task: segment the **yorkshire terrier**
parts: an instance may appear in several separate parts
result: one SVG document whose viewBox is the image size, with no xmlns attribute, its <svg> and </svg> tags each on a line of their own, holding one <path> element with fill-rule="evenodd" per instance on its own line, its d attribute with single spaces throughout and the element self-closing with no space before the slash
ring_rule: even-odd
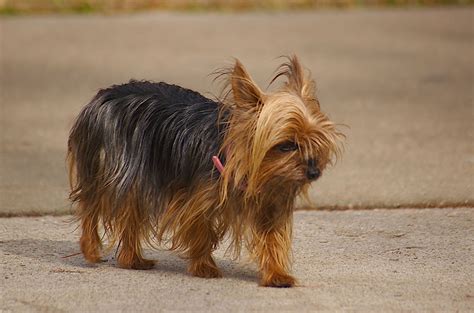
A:
<svg viewBox="0 0 474 313">
<path fill-rule="evenodd" d="M 207 278 L 222 277 L 212 255 L 220 242 L 228 234 L 236 257 L 244 243 L 261 274 L 260 285 L 275 287 L 292 287 L 297 281 L 290 274 L 291 258 L 292 219 L 296 195 L 305 194 L 309 184 L 320 177 L 324 168 L 340 155 L 343 135 L 321 110 L 315 91 L 315 83 L 302 67 L 296 56 L 291 56 L 280 66 L 270 84 L 280 77 L 285 77 L 285 82 L 276 92 L 265 92 L 256 85 L 240 61 L 236 60 L 234 66 L 218 71 L 218 75 L 224 82 L 225 95 L 215 102 L 194 91 L 162 82 L 136 81 L 103 89 L 82 109 L 71 130 L 68 145 L 69 176 L 71 185 L 70 200 L 78 205 L 77 216 L 82 228 L 80 246 L 85 259 L 90 262 L 100 262 L 102 245 L 99 228 L 103 229 L 111 246 L 117 245 L 117 262 L 119 267 L 131 269 L 149 269 L 154 266 L 154 261 L 143 258 L 141 243 L 168 243 L 168 247 L 189 260 L 188 272 L 195 276 Z"/>
</svg>

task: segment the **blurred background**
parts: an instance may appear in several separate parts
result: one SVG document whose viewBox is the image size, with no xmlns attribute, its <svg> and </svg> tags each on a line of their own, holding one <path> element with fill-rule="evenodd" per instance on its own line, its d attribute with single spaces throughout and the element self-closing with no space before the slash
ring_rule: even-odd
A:
<svg viewBox="0 0 474 313">
<path fill-rule="evenodd" d="M 469 0 L 312 0 L 277 1 L 103 0 L 0 0 L 0 141 L 0 216 L 50 214 L 66 214 L 72 212 L 67 200 L 68 186 L 66 176 L 65 157 L 68 132 L 81 107 L 89 101 L 99 89 L 134 78 L 175 83 L 198 91 L 211 98 L 218 90 L 208 73 L 238 57 L 258 83 L 265 88 L 280 62 L 278 56 L 296 53 L 316 80 L 322 108 L 335 122 L 348 125 L 344 156 L 336 166 L 328 170 L 312 189 L 310 202 L 301 202 L 299 207 L 314 209 L 358 209 L 416 207 L 473 206 L 474 148 L 473 105 L 474 53 L 473 1 Z"/>
<path fill-rule="evenodd" d="M 346 8 L 376 6 L 389 6 L 393 7 L 402 6 L 420 6 L 472 4 L 473 0 L 262 0 L 258 1 L 244 0 L 0 0 L 0 5 L 4 13 L 12 14 L 17 13 L 62 12 L 88 13 L 93 12 L 106 12 L 110 13 L 138 11 L 157 9 L 194 11 L 221 10 L 237 11 L 248 10 L 267 10 L 310 9 L 333 8 Z"/>
</svg>

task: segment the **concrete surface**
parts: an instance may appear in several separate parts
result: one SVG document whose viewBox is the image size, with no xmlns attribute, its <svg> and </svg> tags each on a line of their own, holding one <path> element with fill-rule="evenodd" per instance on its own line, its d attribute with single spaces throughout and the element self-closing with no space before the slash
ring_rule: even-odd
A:
<svg viewBox="0 0 474 313">
<path fill-rule="evenodd" d="M 217 261 L 226 276 L 222 279 L 208 280 L 191 277 L 185 272 L 186 262 L 167 251 L 148 251 L 149 256 L 158 260 L 156 268 L 149 271 L 136 271 L 114 268 L 113 252 L 108 261 L 96 267 L 88 266 L 80 255 L 63 258 L 78 251 L 76 224 L 67 223 L 68 217 L 0 218 L 0 260 L 1 264 L 0 289 L 0 312 L 158 312 L 181 311 L 204 312 L 466 312 L 474 312 L 474 210 L 470 208 L 453 209 L 414 209 L 328 212 L 300 211 L 295 214 L 294 253 L 294 274 L 300 279 L 300 287 L 289 289 L 277 289 L 258 287 L 254 266 L 243 261 L 233 261 L 224 255 L 224 246 L 216 253 Z"/>
<path fill-rule="evenodd" d="M 298 54 L 317 79 L 323 109 L 337 122 L 349 125 L 346 152 L 342 161 L 315 184 L 311 197 L 317 207 L 344 208 L 396 207 L 410 205 L 419 207 L 459 205 L 472 206 L 474 202 L 473 181 L 474 170 L 473 81 L 474 29 L 472 25 L 473 7 L 455 8 L 446 7 L 435 9 L 359 10 L 280 13 L 216 14 L 153 13 L 130 16 L 65 16 L 1 17 L 0 22 L 1 35 L 0 198 L 0 215 L 6 215 L 71 212 L 66 200 L 67 188 L 64 161 L 68 131 L 76 114 L 100 87 L 127 81 L 131 78 L 161 80 L 179 84 L 205 92 L 218 90 L 206 75 L 235 56 L 241 59 L 259 83 L 265 85 L 278 64 L 277 56 L 294 52 Z"/>
</svg>

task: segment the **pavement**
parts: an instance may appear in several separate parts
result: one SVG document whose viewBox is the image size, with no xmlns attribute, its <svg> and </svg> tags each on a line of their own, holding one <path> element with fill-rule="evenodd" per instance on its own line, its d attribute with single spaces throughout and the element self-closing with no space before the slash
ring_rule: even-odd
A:
<svg viewBox="0 0 474 313">
<path fill-rule="evenodd" d="M 107 16 L 94 15 L 0 17 L 0 218 L 0 312 L 139 312 L 193 311 L 396 312 L 474 312 L 473 254 L 474 242 L 474 118 L 473 90 L 474 74 L 474 30 L 472 23 L 474 7 L 424 9 L 360 10 L 277 13 L 149 13 Z M 317 81 L 319 97 L 323 108 L 335 122 L 348 125 L 344 158 L 313 185 L 309 202 L 300 201 L 299 207 L 309 209 L 295 212 L 294 255 L 294 274 L 299 278 L 300 286 L 292 289 L 273 289 L 258 287 L 255 267 L 243 259 L 235 262 L 224 254 L 225 242 L 215 255 L 226 277 L 218 280 L 197 279 L 186 274 L 186 261 L 165 250 L 147 250 L 148 255 L 160 261 L 152 271 L 130 271 L 115 268 L 114 254 L 109 255 L 107 262 L 96 267 L 87 265 L 79 254 L 77 224 L 70 222 L 72 209 L 68 203 L 65 158 L 67 136 L 75 116 L 99 88 L 134 78 L 176 83 L 211 96 L 217 89 L 208 73 L 229 62 L 231 56 L 240 58 L 258 83 L 265 87 L 279 62 L 275 57 L 296 52 Z"/>
<path fill-rule="evenodd" d="M 295 52 L 317 80 L 322 107 L 335 122 L 348 125 L 344 158 L 317 182 L 311 192 L 311 203 L 301 203 L 305 207 L 344 208 L 474 206 L 473 178 L 474 172 L 473 81 L 474 29 L 472 25 L 473 7 L 431 9 L 361 10 L 276 13 L 219 14 L 215 13 L 149 13 L 111 16 L 87 15 L 1 17 L 1 92 L 0 215 L 66 214 L 71 211 L 67 201 L 65 155 L 68 132 L 77 113 L 100 88 L 135 78 L 176 83 L 210 95 L 218 91 L 208 74 L 234 57 L 239 57 L 257 81 L 264 87 L 281 61 L 275 57 Z"/>
<path fill-rule="evenodd" d="M 79 251 L 77 226 L 68 222 L 69 217 L 18 217 L 1 220 L 0 247 L 2 273 L 0 277 L 1 292 L 0 312 L 173 312 L 177 311 L 198 312 L 472 312 L 474 308 L 474 261 L 472 257 L 474 249 L 474 209 L 458 209 L 429 210 L 410 209 L 357 211 L 300 211 L 295 214 L 294 255 L 293 272 L 299 280 L 299 287 L 287 289 L 259 287 L 255 267 L 243 259 L 236 262 L 224 254 L 225 244 L 216 252 L 217 262 L 225 274 L 223 279 L 206 279 L 194 278 L 186 273 L 186 262 L 168 251 L 146 251 L 149 257 L 158 260 L 156 267 L 148 271 L 137 271 L 115 268 L 114 252 L 108 256 L 108 261 L 97 266 L 88 266 L 81 255 L 69 256 Z"/>
</svg>

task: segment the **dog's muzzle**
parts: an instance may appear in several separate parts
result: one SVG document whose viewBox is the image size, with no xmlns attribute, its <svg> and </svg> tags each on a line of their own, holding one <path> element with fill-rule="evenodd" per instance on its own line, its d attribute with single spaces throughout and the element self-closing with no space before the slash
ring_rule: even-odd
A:
<svg viewBox="0 0 474 313">
<path fill-rule="evenodd" d="M 307 178 L 312 181 L 317 179 L 321 176 L 321 172 L 316 166 L 316 162 L 314 159 L 310 159 L 309 161 L 308 159 L 308 167 L 306 173 Z"/>
</svg>

